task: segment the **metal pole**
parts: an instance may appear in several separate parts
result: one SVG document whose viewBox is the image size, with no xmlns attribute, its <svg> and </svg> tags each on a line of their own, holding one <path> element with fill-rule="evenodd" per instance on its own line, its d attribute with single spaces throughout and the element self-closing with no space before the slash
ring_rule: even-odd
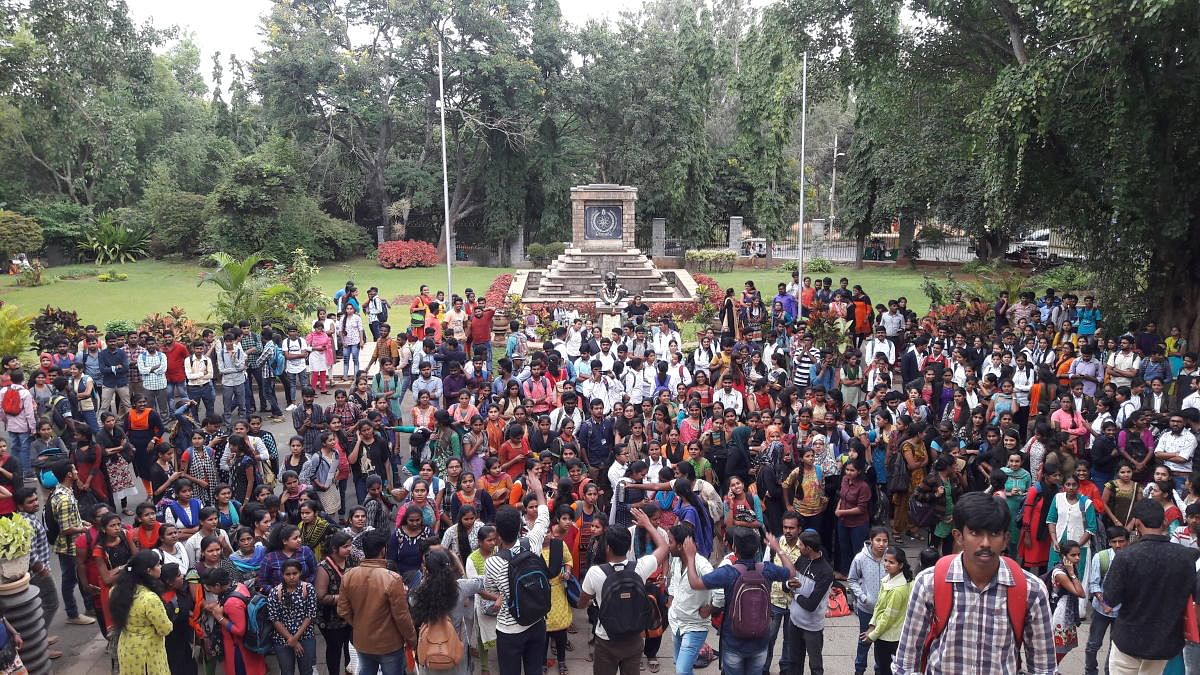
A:
<svg viewBox="0 0 1200 675">
<path fill-rule="evenodd" d="M 826 236 L 832 233 L 834 227 L 835 205 L 836 171 L 836 166 L 838 155 L 838 135 L 835 133 L 833 149 L 833 164 L 831 180 L 830 201 L 830 209 Z"/>
<path fill-rule="evenodd" d="M 442 34 L 438 35 L 438 69 L 439 91 L 439 106 L 441 126 L 441 146 L 443 177 L 444 222 L 445 230 L 446 264 L 447 284 L 446 295 L 448 299 L 453 296 L 452 285 L 452 266 L 454 259 L 449 209 L 447 149 L 446 132 L 444 86 L 442 44 Z"/>
<path fill-rule="evenodd" d="M 799 223 L 797 266 L 799 283 L 797 287 L 797 303 L 798 311 L 802 312 L 802 304 L 803 284 L 805 213 L 805 162 L 807 82 L 807 52 L 803 52 L 802 79 L 801 135 L 800 158 L 800 182 Z"/>
</svg>

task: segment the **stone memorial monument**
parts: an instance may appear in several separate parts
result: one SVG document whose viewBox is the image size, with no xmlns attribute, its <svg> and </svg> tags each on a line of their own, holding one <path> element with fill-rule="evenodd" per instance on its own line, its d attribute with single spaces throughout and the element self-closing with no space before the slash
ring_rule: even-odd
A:
<svg viewBox="0 0 1200 675">
<path fill-rule="evenodd" d="M 648 304 L 691 301 L 695 299 L 696 284 L 689 273 L 681 269 L 661 270 L 636 247 L 636 214 L 637 188 L 608 184 L 593 184 L 571 188 L 572 243 L 546 270 L 517 270 L 509 293 L 519 295 L 526 303 L 552 303 L 556 301 L 594 305 L 602 318 L 602 328 L 607 335 L 609 325 L 616 325 L 627 299 L 637 295 Z"/>
</svg>

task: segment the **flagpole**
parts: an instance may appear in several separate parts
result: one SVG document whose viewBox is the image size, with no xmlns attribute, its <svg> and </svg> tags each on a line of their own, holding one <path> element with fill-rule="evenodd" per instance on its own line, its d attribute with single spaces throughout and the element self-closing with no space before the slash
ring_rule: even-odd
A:
<svg viewBox="0 0 1200 675">
<path fill-rule="evenodd" d="M 798 312 L 802 314 L 803 308 L 802 302 L 803 284 L 805 217 L 805 183 L 806 129 L 807 95 L 807 52 L 803 52 L 802 77 L 801 135 L 800 156 L 800 186 L 798 243 L 797 262 L 798 279 L 797 290 L 797 302 Z"/>
<path fill-rule="evenodd" d="M 448 300 L 453 297 L 452 282 L 452 265 L 454 260 L 450 218 L 450 208 L 448 190 L 448 173 L 446 132 L 442 42 L 443 36 L 439 32 L 438 39 L 438 70 L 439 92 L 439 105 L 441 128 L 441 153 L 442 157 L 444 216 L 447 284 L 446 295 Z"/>
</svg>

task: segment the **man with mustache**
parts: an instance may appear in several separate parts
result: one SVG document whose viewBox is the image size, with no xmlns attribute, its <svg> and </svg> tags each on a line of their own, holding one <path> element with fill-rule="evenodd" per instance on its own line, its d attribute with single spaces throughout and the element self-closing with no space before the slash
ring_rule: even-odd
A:
<svg viewBox="0 0 1200 675">
<path fill-rule="evenodd" d="M 1053 675 L 1056 671 L 1050 609 L 1045 584 L 1032 574 L 1021 569 L 1012 559 L 1000 556 L 1008 546 L 1010 513 L 1003 502 L 977 491 L 963 496 L 955 506 L 953 535 L 963 553 L 944 557 L 937 564 L 923 571 L 916 577 L 892 672 L 934 675 L 994 672 L 1018 673 L 1018 653 L 1023 646 L 1025 671 L 1028 675 Z"/>
</svg>

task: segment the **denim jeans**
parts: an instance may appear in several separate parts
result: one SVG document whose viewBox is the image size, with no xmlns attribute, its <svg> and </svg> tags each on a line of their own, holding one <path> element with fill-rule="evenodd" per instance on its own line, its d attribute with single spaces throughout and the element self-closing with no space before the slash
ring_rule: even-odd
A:
<svg viewBox="0 0 1200 675">
<path fill-rule="evenodd" d="M 400 394 L 398 401 L 396 403 L 397 406 L 402 408 L 405 398 L 411 391 L 412 382 L 414 378 L 412 374 L 407 372 L 402 375 Z"/>
<path fill-rule="evenodd" d="M 1098 675 L 1099 671 L 1098 664 L 1098 653 L 1102 645 L 1104 637 L 1115 620 L 1096 611 L 1093 611 L 1089 631 L 1089 635 L 1085 650 L 1085 664 L 1084 671 L 1085 675 Z M 1105 673 L 1109 670 L 1106 664 Z"/>
<path fill-rule="evenodd" d="M 1183 650 L 1183 656 L 1185 671 L 1185 675 L 1200 675 L 1200 643 L 1185 642 Z"/>
<path fill-rule="evenodd" d="M 257 410 L 254 397 L 255 393 L 255 389 L 260 388 L 262 379 L 260 369 L 256 368 L 248 368 L 247 373 L 247 377 L 244 386 L 245 391 L 244 394 L 250 412 L 256 412 Z"/>
<path fill-rule="evenodd" d="M 309 675 L 313 672 L 316 661 L 316 640 L 314 636 L 299 641 L 302 648 L 302 654 L 297 654 L 292 647 L 286 644 L 275 646 L 275 654 L 279 663 L 281 675 Z"/>
<path fill-rule="evenodd" d="M 675 671 L 677 675 L 693 675 L 693 667 L 696 659 L 708 635 L 708 630 L 702 631 L 691 631 L 682 633 L 676 632 L 672 633 L 674 648 L 674 657 Z"/>
<path fill-rule="evenodd" d="M 169 409 L 173 410 L 177 407 L 176 402 L 184 398 L 188 398 L 188 389 L 185 381 L 174 383 L 168 382 L 167 388 L 168 402 Z"/>
<path fill-rule="evenodd" d="M 259 411 L 265 414 L 270 413 L 277 416 L 282 414 L 275 391 L 275 376 L 259 377 Z"/>
<path fill-rule="evenodd" d="M 57 553 L 61 571 L 61 582 L 60 587 L 64 609 L 68 618 L 75 618 L 79 616 L 78 607 L 76 603 L 75 591 L 77 586 L 76 559 L 75 555 Z"/>
<path fill-rule="evenodd" d="M 82 420 L 91 430 L 93 434 L 97 433 L 100 428 L 97 413 L 95 410 L 88 410 L 84 411 L 80 411 L 79 416 Z"/>
<path fill-rule="evenodd" d="M 358 675 L 375 675 L 380 672 L 384 675 L 405 675 L 406 669 L 404 649 L 402 649 L 382 655 L 369 654 L 358 651 Z M 300 675 L 308 675 L 306 672 Z"/>
<path fill-rule="evenodd" d="M 783 640 L 780 653 L 779 670 L 781 674 L 787 673 L 791 663 L 790 644 L 790 636 L 784 625 L 790 623 L 788 607 L 780 608 L 772 605 L 770 617 L 770 636 L 767 649 L 767 657 L 762 670 L 764 675 L 770 671 L 776 643 L 782 628 Z"/>
<path fill-rule="evenodd" d="M 198 386 L 187 385 L 187 394 L 189 399 L 203 403 L 205 410 L 204 416 L 210 416 L 216 414 L 215 395 L 215 389 L 213 384 L 211 382 Z M 199 414 L 199 405 L 196 406 L 196 414 Z"/>
<path fill-rule="evenodd" d="M 753 653 L 744 654 L 736 652 L 724 644 L 720 654 L 721 675 L 760 675 L 767 661 L 767 656 L 765 652 L 761 651 Z"/>
<path fill-rule="evenodd" d="M 854 666 L 855 672 L 865 672 L 867 667 L 867 660 L 868 652 L 871 647 L 871 643 L 859 640 L 858 642 Z M 872 614 L 855 609 L 855 613 L 859 620 L 859 633 L 865 632 L 870 623 L 872 618 Z"/>
<path fill-rule="evenodd" d="M 859 526 L 847 527 L 839 521 L 836 526 L 837 546 L 837 561 L 836 570 L 844 574 L 848 572 L 851 563 L 854 557 L 862 548 L 870 528 L 869 522 Z"/>
<path fill-rule="evenodd" d="M 16 457 L 23 475 L 22 477 L 32 474 L 31 456 L 30 458 L 32 434 L 28 432 L 15 432 L 9 431 L 8 433 L 12 456 Z M 16 480 L 17 485 L 21 484 L 20 480 Z"/>
<path fill-rule="evenodd" d="M 290 400 L 297 404 L 302 401 L 301 391 L 304 387 L 308 387 L 310 383 L 309 372 L 306 370 L 298 373 L 286 373 L 287 382 L 287 386 L 291 396 Z"/>
<path fill-rule="evenodd" d="M 360 364 L 359 357 L 361 344 L 343 345 L 343 356 L 342 360 L 343 368 L 343 377 L 351 377 L 351 372 L 349 367 L 352 362 L 353 366 L 353 375 L 356 377 L 360 370 Z"/>
<path fill-rule="evenodd" d="M 232 412 L 235 407 L 238 409 L 241 416 L 245 417 L 248 413 L 247 405 L 245 395 L 245 387 L 241 384 L 223 386 L 222 390 L 223 412 L 223 417 L 225 425 L 230 425 L 232 421 Z"/>
<path fill-rule="evenodd" d="M 60 604 L 58 590 L 50 573 L 45 576 L 30 571 L 30 581 L 32 586 L 38 589 L 44 620 L 48 634 L 50 630 L 50 625 L 54 619 Z"/>
</svg>

